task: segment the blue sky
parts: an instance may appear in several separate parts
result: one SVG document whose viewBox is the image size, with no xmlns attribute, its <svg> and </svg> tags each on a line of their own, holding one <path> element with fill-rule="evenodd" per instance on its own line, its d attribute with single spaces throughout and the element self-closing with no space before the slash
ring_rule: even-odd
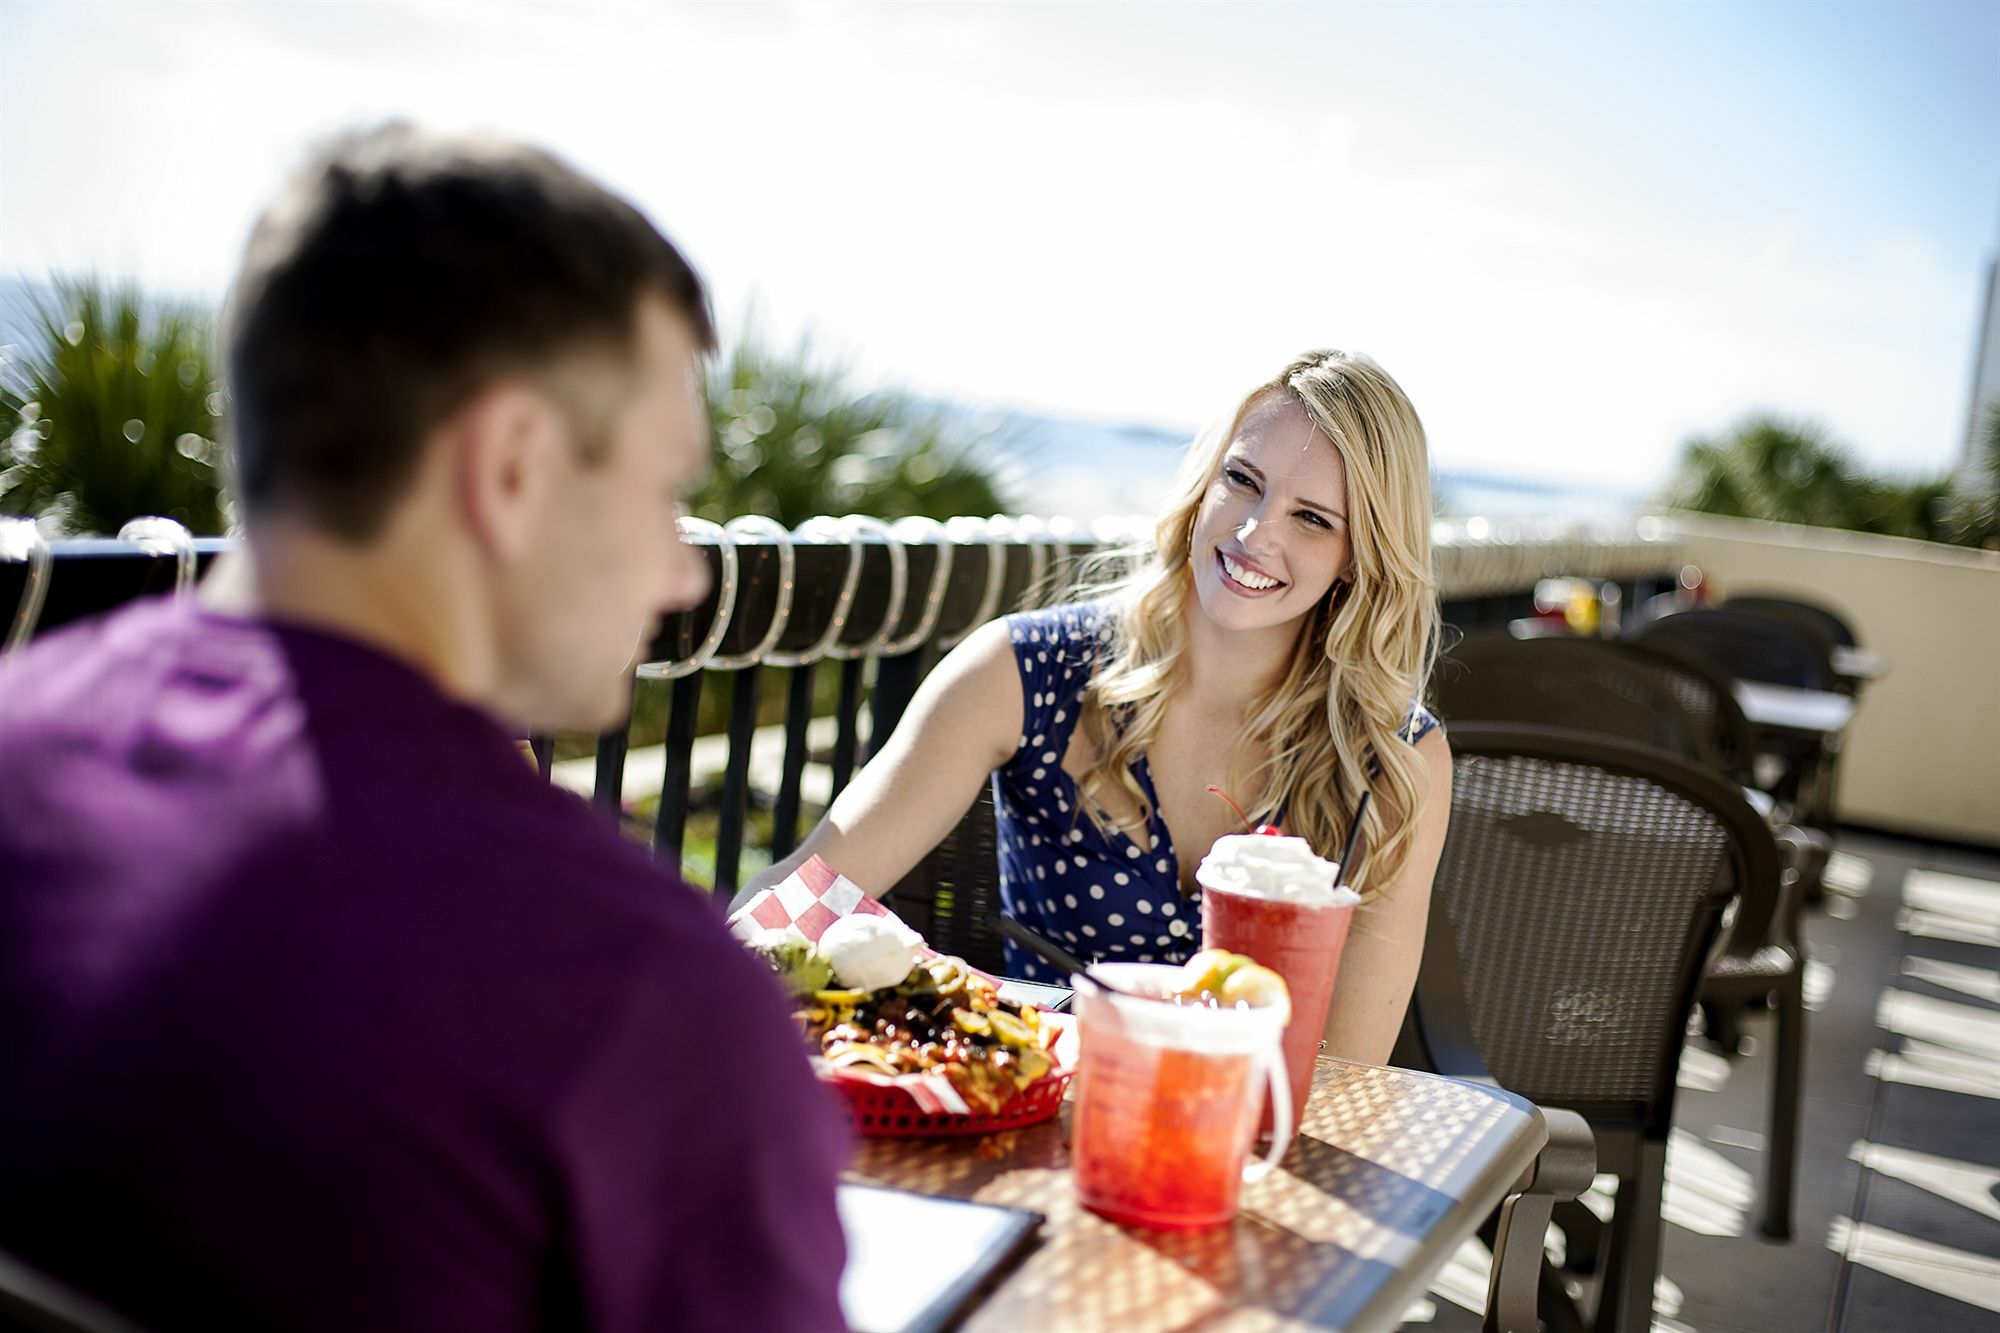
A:
<svg viewBox="0 0 2000 1333">
<path fill-rule="evenodd" d="M 0 11 L 0 266 L 28 275 L 86 266 L 204 295 L 220 293 L 259 200 L 312 135 L 388 113 L 525 134 L 558 149 L 638 199 L 705 267 L 731 324 L 753 303 L 770 331 L 812 329 L 870 377 L 965 399 L 1113 420 L 1196 425 L 1306 345 L 1371 350 L 1410 390 L 1442 463 L 1636 487 L 1659 481 L 1686 438 L 1758 407 L 1817 417 L 1886 471 L 1941 471 L 1962 441 L 1979 295 L 2000 235 L 2000 4 L 651 6 L 633 3 L 334 5 L 39 5 L 10 0 Z"/>
</svg>

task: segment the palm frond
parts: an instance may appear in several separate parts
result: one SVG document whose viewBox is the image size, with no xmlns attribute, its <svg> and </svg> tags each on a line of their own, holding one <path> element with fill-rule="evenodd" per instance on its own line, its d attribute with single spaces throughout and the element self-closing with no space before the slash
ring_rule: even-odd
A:
<svg viewBox="0 0 2000 1333">
<path fill-rule="evenodd" d="M 689 504 L 696 514 L 719 521 L 737 513 L 764 513 L 791 527 L 814 515 L 862 512 L 884 518 L 996 513 L 1008 507 L 1009 498 L 998 478 L 998 459 L 1006 444 L 1000 432 L 979 425 L 959 411 L 894 390 L 855 392 L 846 368 L 820 355 L 807 338 L 786 349 L 775 348 L 750 328 L 733 343 L 711 369 L 708 398 L 716 448 L 712 470 Z"/>
<path fill-rule="evenodd" d="M 222 398 L 213 363 L 209 316 L 199 306 L 147 300 L 135 285 L 112 286 L 94 277 L 64 277 L 37 303 L 30 340 L 0 363 L 0 409 L 7 417 L 7 434 L 0 441 L 0 512 L 34 516 L 61 533 L 111 533 L 132 517 L 155 514 L 174 518 L 201 535 L 224 530 L 218 438 Z"/>
<path fill-rule="evenodd" d="M 1666 497 L 1670 504 L 1699 512 L 1939 541 L 1955 539 L 1949 478 L 1894 479 L 1870 475 L 1855 460 L 1853 452 L 1817 422 L 1754 413 L 1717 438 L 1696 437 L 1685 443 L 1682 462 Z"/>
</svg>

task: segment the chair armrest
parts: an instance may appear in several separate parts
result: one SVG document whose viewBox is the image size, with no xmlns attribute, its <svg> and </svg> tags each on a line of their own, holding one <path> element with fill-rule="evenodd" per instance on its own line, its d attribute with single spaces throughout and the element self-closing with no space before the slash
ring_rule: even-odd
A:
<svg viewBox="0 0 2000 1333">
<path fill-rule="evenodd" d="M 1540 1108 L 1548 1134 L 1544 1147 L 1517 1182 L 1514 1194 L 1502 1204 L 1494 1243 L 1484 1326 L 1487 1333 L 1535 1333 L 1539 1326 L 1538 1311 L 1546 1235 L 1554 1203 L 1576 1198 L 1591 1185 L 1596 1173 L 1597 1156 L 1594 1135 L 1586 1121 L 1574 1112 L 1556 1108 Z"/>
<path fill-rule="evenodd" d="M 1553 1201 L 1565 1201 L 1576 1198 L 1589 1189 L 1597 1173 L 1597 1154 L 1594 1134 L 1587 1121 L 1579 1113 L 1555 1107 L 1538 1107 L 1548 1130 L 1548 1141 L 1517 1185 L 1517 1192 L 1546 1195 Z"/>
</svg>

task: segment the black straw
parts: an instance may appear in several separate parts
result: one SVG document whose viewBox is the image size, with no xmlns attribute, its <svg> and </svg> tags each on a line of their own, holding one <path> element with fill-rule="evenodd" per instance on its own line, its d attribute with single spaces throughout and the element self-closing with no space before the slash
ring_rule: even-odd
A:
<svg viewBox="0 0 2000 1333">
<path fill-rule="evenodd" d="M 1346 886 L 1352 878 L 1351 869 L 1355 857 L 1360 849 L 1363 821 L 1373 793 L 1365 790 L 1359 799 L 1346 842 L 1343 848 L 1337 872 L 1336 887 Z"/>
<path fill-rule="evenodd" d="M 1011 918 L 998 913 L 991 913 L 988 918 L 997 929 L 1038 956 L 1044 961 L 1062 970 L 1064 975 L 1088 974 L 1088 964 L 1038 932 Z"/>
<path fill-rule="evenodd" d="M 988 920 L 1000 931 L 1067 975 L 1081 975 L 1103 990 L 1128 997 L 1167 1002 L 1169 997 L 1149 994 L 1110 984 L 1099 975 L 1092 972 L 1089 965 L 1040 933 L 1018 921 L 998 913 L 988 913 Z"/>
</svg>

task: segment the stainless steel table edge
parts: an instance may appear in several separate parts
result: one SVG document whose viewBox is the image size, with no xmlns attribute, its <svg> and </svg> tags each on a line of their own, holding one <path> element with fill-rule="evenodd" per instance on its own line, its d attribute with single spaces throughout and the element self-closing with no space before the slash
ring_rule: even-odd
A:
<svg viewBox="0 0 2000 1333">
<path fill-rule="evenodd" d="M 1483 1179 L 1479 1190 L 1455 1196 L 1453 1206 L 1421 1239 L 1409 1262 L 1395 1265 L 1393 1274 L 1345 1329 L 1347 1333 L 1385 1333 L 1402 1325 L 1404 1313 L 1426 1294 L 1432 1278 L 1442 1269 L 1465 1239 L 1476 1234 L 1479 1226 L 1509 1195 L 1548 1141 L 1547 1125 L 1540 1110 L 1533 1102 L 1487 1083 L 1399 1069 L 1399 1074 L 1460 1084 L 1507 1105 L 1531 1122 L 1532 1129 Z"/>
</svg>

